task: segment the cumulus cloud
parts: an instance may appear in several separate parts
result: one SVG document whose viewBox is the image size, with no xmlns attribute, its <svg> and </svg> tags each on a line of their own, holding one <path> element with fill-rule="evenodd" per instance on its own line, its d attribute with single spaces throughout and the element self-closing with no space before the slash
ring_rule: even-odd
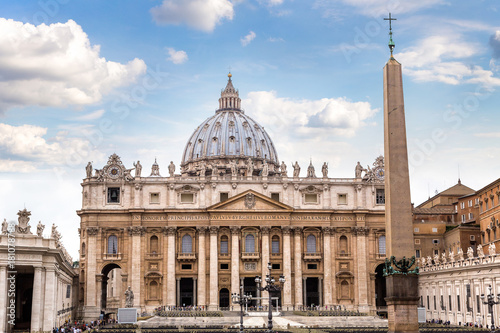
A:
<svg viewBox="0 0 500 333">
<path fill-rule="evenodd" d="M 0 172 L 10 172 L 27 173 L 32 172 L 36 170 L 36 167 L 34 163 L 29 161 L 22 161 L 6 159 L 7 160 L 0 159 Z"/>
<path fill-rule="evenodd" d="M 105 111 L 104 109 L 101 109 L 94 111 L 85 115 L 80 116 L 75 118 L 75 120 L 80 121 L 90 121 L 99 119 L 104 115 Z"/>
<path fill-rule="evenodd" d="M 69 137 L 66 132 L 60 132 L 55 136 L 48 139 L 43 138 L 47 135 L 47 128 L 37 126 L 29 125 L 14 126 L 6 124 L 0 123 L 0 152 L 9 159 L 0 160 L 0 169 L 5 169 L 14 168 L 20 165 L 25 165 L 25 169 L 36 165 L 42 167 L 46 165 L 65 165 L 72 166 L 77 164 L 81 164 L 84 159 L 101 157 L 101 153 L 97 152 L 88 141 L 81 138 Z"/>
<path fill-rule="evenodd" d="M 115 88 L 133 83 L 137 77 L 146 71 L 145 62 L 137 58 L 125 64 L 109 61 L 99 55 L 101 48 L 97 45 L 91 45 L 88 37 L 77 23 L 71 20 L 65 23 L 59 23 L 48 25 L 43 24 L 36 26 L 26 23 L 0 18 L 0 86 L 0 110 L 4 110 L 10 107 L 31 105 L 48 106 L 86 105 L 100 101 L 102 96 L 110 92 Z"/>
<path fill-rule="evenodd" d="M 493 58 L 497 59 L 500 58 L 500 30 L 497 30 L 490 38 L 489 43 L 493 50 Z"/>
<path fill-rule="evenodd" d="M 466 63 L 467 59 L 479 52 L 480 46 L 473 43 L 464 41 L 460 35 L 441 35 L 439 36 L 432 36 L 422 39 L 414 46 L 406 49 L 394 56 L 404 65 L 406 74 L 411 76 L 417 81 L 425 82 L 434 81 L 442 82 L 447 84 L 456 85 L 466 83 L 479 84 L 489 86 L 495 86 L 500 85 L 500 78 L 494 76 L 492 71 L 483 69 L 480 65 L 470 65 Z"/>
<path fill-rule="evenodd" d="M 256 35 L 253 31 L 250 31 L 247 35 L 240 39 L 242 46 L 246 46 L 252 41 L 255 39 Z"/>
<path fill-rule="evenodd" d="M 173 48 L 166 48 L 166 50 L 169 56 L 166 61 L 170 61 L 175 64 L 181 64 L 187 61 L 188 59 L 187 53 L 186 52 L 181 50 L 177 51 Z"/>
<path fill-rule="evenodd" d="M 352 102 L 344 98 L 325 98 L 317 100 L 295 100 L 287 98 L 278 97 L 275 91 L 260 91 L 249 93 L 247 99 L 244 100 L 245 109 L 250 111 L 252 115 L 259 122 L 267 125 L 278 131 L 291 132 L 300 136 L 320 136 L 326 133 L 341 136 L 354 136 L 357 130 L 366 125 L 368 120 L 375 115 L 378 110 L 372 108 L 368 102 Z"/>
<path fill-rule="evenodd" d="M 275 6 L 283 4 L 284 0 L 259 0 L 259 3 L 263 5 L 270 6 Z"/>
<path fill-rule="evenodd" d="M 212 32 L 219 23 L 224 19 L 232 20 L 234 13 L 233 4 L 228 0 L 163 0 L 161 5 L 154 7 L 150 10 L 154 21 L 158 24 L 163 25 L 171 24 L 176 25 L 185 24 L 195 29 L 207 32 Z"/>
</svg>

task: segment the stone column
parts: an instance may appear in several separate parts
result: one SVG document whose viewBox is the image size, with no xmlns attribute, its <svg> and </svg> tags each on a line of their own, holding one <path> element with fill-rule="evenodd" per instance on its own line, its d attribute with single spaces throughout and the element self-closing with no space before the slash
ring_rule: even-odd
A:
<svg viewBox="0 0 500 333">
<path fill-rule="evenodd" d="M 193 279 L 193 306 L 197 306 L 198 305 L 197 300 L 197 279 L 195 276 Z"/>
<path fill-rule="evenodd" d="M 331 233 L 330 237 L 332 254 L 333 254 L 333 261 L 331 267 L 331 289 L 332 301 L 332 305 L 334 305 L 338 304 L 337 297 L 336 279 L 337 269 L 337 265 L 336 267 L 337 262 L 336 258 L 338 250 L 337 239 L 335 232 L 336 232 L 336 228 L 331 228 Z"/>
<path fill-rule="evenodd" d="M 176 279 L 175 281 L 176 273 L 175 271 L 176 267 L 176 248 L 175 244 L 176 240 L 176 227 L 168 227 L 167 231 L 168 235 L 168 243 L 167 272 L 167 301 L 166 306 L 176 306 Z"/>
<path fill-rule="evenodd" d="M 304 305 L 303 300 L 303 288 L 302 281 L 303 283 L 302 272 L 302 250 L 301 246 L 302 228 L 300 227 L 294 227 L 293 232 L 294 230 L 294 261 L 295 271 L 294 269 L 295 277 L 295 303 L 296 309 L 300 309 Z"/>
<path fill-rule="evenodd" d="M 216 311 L 218 308 L 218 292 L 219 294 L 218 285 L 218 231 L 219 227 L 215 226 L 211 226 L 210 229 L 210 290 L 209 311 Z"/>
<path fill-rule="evenodd" d="M 31 331 L 35 331 L 37 332 L 42 329 L 41 320 L 41 303 L 42 301 L 41 294 L 43 286 L 42 283 L 42 267 L 34 267 L 33 291 L 32 298 L 32 306 Z M 1 270 L 0 272 L 0 276 L 3 276 Z M 0 331 L 4 331 L 0 326 Z"/>
<path fill-rule="evenodd" d="M 6 326 L 8 318 L 7 319 L 8 293 L 7 266 L 0 266 L 0 332 L 6 332 Z"/>
<path fill-rule="evenodd" d="M 97 309 L 96 294 L 96 290 L 95 277 L 97 273 L 96 263 L 97 261 L 97 244 L 96 239 L 99 228 L 92 227 L 87 229 L 87 233 L 88 239 L 87 246 L 87 250 L 86 289 L 86 307 L 94 307 L 94 308 L 92 313 L 86 313 L 87 316 L 98 315 L 99 313 L 99 309 Z"/>
<path fill-rule="evenodd" d="M 323 305 L 323 280 L 320 276 L 320 278 L 318 278 L 319 290 L 319 306 L 322 307 Z"/>
<path fill-rule="evenodd" d="M 366 227 L 354 227 L 353 230 L 356 236 L 357 262 L 357 268 L 356 266 L 357 274 L 358 300 L 358 305 L 359 311 L 367 313 L 369 312 L 368 297 L 368 283 L 369 279 L 367 269 L 367 259 L 368 255 L 367 250 L 367 235 L 370 229 Z"/>
<path fill-rule="evenodd" d="M 287 311 L 292 310 L 292 292 L 291 288 L 292 284 L 291 271 L 291 247 L 290 236 L 291 228 L 288 226 L 282 226 L 283 242 L 283 251 L 282 255 L 283 259 L 283 274 L 285 277 L 286 281 L 283 287 L 284 288 L 283 293 L 284 302 L 283 303 L 283 308 Z"/>
<path fill-rule="evenodd" d="M 55 312 L 56 303 L 55 296 L 56 278 L 55 267 L 46 267 L 45 289 L 44 295 L 45 297 L 44 312 L 43 331 L 50 331 L 53 329 L 56 317 L 56 310 Z M 95 284 L 95 274 L 92 278 Z M 93 297 L 96 297 L 95 293 Z"/>
<path fill-rule="evenodd" d="M 180 292 L 181 294 L 180 287 L 180 278 L 176 278 L 176 306 L 178 307 L 182 306 L 181 301 L 181 297 Z"/>
<path fill-rule="evenodd" d="M 261 263 L 262 265 L 261 269 L 262 275 L 263 282 L 267 274 L 269 274 L 268 265 L 270 261 L 269 250 L 269 239 L 270 227 L 266 226 L 263 226 L 260 228 L 262 237 L 262 247 L 261 251 L 262 257 Z M 262 305 L 264 306 L 269 304 L 269 298 L 268 300 L 269 295 L 267 291 L 262 291 Z"/>
<path fill-rule="evenodd" d="M 331 272 L 331 240 L 330 242 L 331 234 L 331 227 L 323 227 L 323 241 L 324 247 L 323 252 L 324 258 L 323 262 L 324 272 L 323 276 L 324 278 L 324 305 L 331 307 L 332 303 L 331 286 L 332 277 Z"/>
<path fill-rule="evenodd" d="M 122 286 L 125 288 L 123 289 L 127 289 L 128 285 L 128 274 L 122 274 L 121 276 Z M 125 308 L 126 306 L 126 300 L 124 294 L 124 292 L 120 292 L 120 294 L 118 294 L 121 300 L 120 305 L 121 308 Z M 164 300 L 167 298 L 165 297 L 163 300 Z"/>
<path fill-rule="evenodd" d="M 96 282 L 97 306 L 98 309 L 102 309 L 103 306 L 102 301 L 102 296 L 105 291 L 102 287 L 103 287 L 103 278 L 106 278 L 102 275 L 104 274 L 96 274 L 95 279 Z"/>
<path fill-rule="evenodd" d="M 235 293 L 240 294 L 239 282 L 240 284 L 239 275 L 240 270 L 239 267 L 240 262 L 239 253 L 240 255 L 239 246 L 239 239 L 240 227 L 234 226 L 230 227 L 231 233 L 231 294 Z M 236 308 L 237 308 L 237 304 L 230 303 Z M 232 303 L 232 298 L 231 301 Z"/>
<path fill-rule="evenodd" d="M 141 245 L 141 239 L 145 232 L 145 228 L 141 226 L 134 226 L 128 228 L 129 234 L 131 237 L 132 252 L 131 261 L 131 280 L 130 285 L 132 290 L 134 294 L 134 307 L 140 307 L 142 302 L 141 293 L 142 280 L 141 271 L 142 256 Z"/>
<path fill-rule="evenodd" d="M 208 228 L 204 226 L 198 228 L 198 239 L 199 243 L 198 256 L 198 300 L 198 305 L 203 306 L 207 306 L 206 299 L 206 246 L 205 242 L 206 238 L 206 231 Z"/>
</svg>

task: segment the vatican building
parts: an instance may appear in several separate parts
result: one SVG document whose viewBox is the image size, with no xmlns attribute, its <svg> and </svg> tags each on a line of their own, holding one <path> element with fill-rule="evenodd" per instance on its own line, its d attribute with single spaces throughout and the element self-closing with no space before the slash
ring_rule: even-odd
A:
<svg viewBox="0 0 500 333">
<path fill-rule="evenodd" d="M 219 99 L 219 107 L 187 137 L 181 162 L 162 166 L 156 162 L 146 168 L 138 161 L 126 165 L 117 154 L 111 155 L 106 165 L 98 166 L 87 165 L 87 174 L 82 183 L 82 208 L 77 212 L 80 218 L 80 256 L 78 298 L 78 316 L 91 321 L 101 314 L 111 314 L 128 305 L 148 313 L 160 306 L 170 309 L 185 307 L 203 310 L 240 310 L 232 301 L 231 294 L 243 292 L 253 296 L 250 305 L 258 309 L 268 307 L 270 298 L 273 306 L 286 311 L 298 310 L 308 307 L 332 308 L 340 306 L 349 310 L 372 314 L 385 307 L 385 284 L 382 271 L 385 256 L 385 215 L 384 160 L 381 156 L 371 161 L 353 162 L 352 178 L 329 178 L 327 164 L 300 166 L 297 162 L 287 165 L 279 160 L 274 143 L 263 127 L 242 110 L 240 98 L 229 73 L 228 82 Z M 276 280 L 283 275 L 282 289 L 269 295 L 258 287 L 256 276 L 264 277 L 270 272 Z M 133 291 L 133 299 L 124 296 Z"/>
</svg>

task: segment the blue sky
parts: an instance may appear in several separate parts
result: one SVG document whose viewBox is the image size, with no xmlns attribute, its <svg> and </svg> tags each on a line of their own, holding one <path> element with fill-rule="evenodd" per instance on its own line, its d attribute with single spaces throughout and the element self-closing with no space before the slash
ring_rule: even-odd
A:
<svg viewBox="0 0 500 333">
<path fill-rule="evenodd" d="M 500 147 L 500 112 L 500 26 L 498 22 L 499 3 L 495 1 L 461 1 L 424 0 L 418 1 L 334 0 L 170 0 L 132 1 L 20 0 L 1 2 L 0 10 L 0 217 L 15 221 L 17 211 L 25 207 L 32 212 L 32 226 L 41 220 L 49 233 L 51 223 L 57 223 L 70 254 L 77 258 L 79 219 L 75 212 L 81 205 L 81 180 L 85 175 L 84 166 L 91 160 L 98 169 L 105 164 L 109 155 L 116 152 L 127 167 L 132 167 L 132 161 L 140 160 L 147 171 L 156 157 L 164 174 L 171 159 L 178 167 L 186 141 L 197 126 L 215 112 L 230 69 L 245 112 L 265 127 L 277 147 L 279 158 L 289 165 L 296 160 L 304 167 L 311 159 L 318 170 L 325 161 L 329 163 L 330 177 L 353 177 L 357 160 L 366 166 L 383 153 L 382 69 L 389 56 L 387 14 L 392 11 L 396 59 L 403 64 L 412 200 L 416 204 L 456 183 L 459 176 L 465 185 L 477 189 L 498 178 Z"/>
</svg>

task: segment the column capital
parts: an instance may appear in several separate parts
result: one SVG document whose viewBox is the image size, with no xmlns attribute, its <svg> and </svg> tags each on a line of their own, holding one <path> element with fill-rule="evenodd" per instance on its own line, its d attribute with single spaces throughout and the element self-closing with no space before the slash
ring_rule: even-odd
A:
<svg viewBox="0 0 500 333">
<path fill-rule="evenodd" d="M 240 232 L 241 228 L 238 226 L 230 226 L 230 228 L 231 234 L 236 235 L 238 235 Z"/>
<path fill-rule="evenodd" d="M 90 236 L 96 236 L 98 234 L 99 228 L 95 227 L 88 227 L 87 230 L 87 234 Z"/>
<path fill-rule="evenodd" d="M 261 226 L 260 228 L 262 235 L 269 235 L 270 231 L 271 228 L 268 226 Z"/>
<path fill-rule="evenodd" d="M 326 226 L 327 227 L 322 227 L 323 234 L 327 236 L 331 235 L 333 232 L 332 227 Z"/>
<path fill-rule="evenodd" d="M 300 235 L 302 233 L 303 227 L 298 226 L 294 226 L 290 228 L 293 230 L 293 231 L 295 235 Z"/>
<path fill-rule="evenodd" d="M 176 232 L 176 227 L 164 227 L 164 230 L 163 228 L 164 235 L 173 236 L 175 236 Z"/>
<path fill-rule="evenodd" d="M 212 235 L 216 234 L 214 235 L 217 235 L 219 228 L 218 226 L 210 226 L 209 231 L 210 229 L 210 234 Z"/>
<path fill-rule="evenodd" d="M 133 227 L 128 227 L 127 229 L 130 236 L 141 236 L 145 234 L 146 228 L 141 226 L 131 226 Z"/>
<path fill-rule="evenodd" d="M 200 235 L 204 235 L 208 229 L 208 226 L 199 226 L 195 228 L 197 229 L 197 231 Z"/>
<path fill-rule="evenodd" d="M 370 228 L 366 227 L 351 227 L 351 230 L 355 235 L 360 236 L 365 236 L 369 234 Z"/>
<path fill-rule="evenodd" d="M 283 226 L 281 227 L 282 231 L 282 234 L 285 235 L 289 235 L 291 232 L 292 228 L 289 226 Z"/>
</svg>

